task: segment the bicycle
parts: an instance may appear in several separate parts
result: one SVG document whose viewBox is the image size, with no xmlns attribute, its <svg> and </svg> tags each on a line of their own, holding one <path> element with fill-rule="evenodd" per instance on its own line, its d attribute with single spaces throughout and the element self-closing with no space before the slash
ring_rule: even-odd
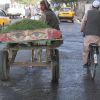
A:
<svg viewBox="0 0 100 100">
<path fill-rule="evenodd" d="M 99 47 L 96 43 L 92 43 L 89 45 L 89 49 L 88 62 L 88 66 L 89 64 L 88 71 L 90 72 L 90 76 L 92 80 L 94 80 L 96 72 L 96 68 L 98 64 L 98 57 L 99 51 Z"/>
</svg>

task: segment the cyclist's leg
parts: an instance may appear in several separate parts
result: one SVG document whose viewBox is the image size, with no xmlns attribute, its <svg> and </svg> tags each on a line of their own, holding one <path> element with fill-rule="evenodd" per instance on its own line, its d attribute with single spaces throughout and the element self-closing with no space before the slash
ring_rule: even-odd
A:
<svg viewBox="0 0 100 100">
<path fill-rule="evenodd" d="M 87 63 L 88 56 L 89 52 L 89 45 L 90 41 L 89 43 L 90 37 L 89 36 L 85 36 L 84 40 L 83 49 L 83 65 L 86 65 Z"/>
<path fill-rule="evenodd" d="M 97 43 L 98 44 L 100 40 L 100 38 L 98 36 L 88 35 L 89 36 L 85 36 L 84 40 L 84 44 L 83 57 L 83 65 L 87 64 L 89 51 L 89 44 L 92 43 Z"/>
</svg>

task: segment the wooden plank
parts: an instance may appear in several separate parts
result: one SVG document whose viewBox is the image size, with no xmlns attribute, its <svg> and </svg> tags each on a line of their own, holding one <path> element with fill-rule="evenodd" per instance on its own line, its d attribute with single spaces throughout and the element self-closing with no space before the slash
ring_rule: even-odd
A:
<svg viewBox="0 0 100 100">
<path fill-rule="evenodd" d="M 30 66 L 35 67 L 46 67 L 50 66 L 50 62 L 48 65 L 46 62 L 40 62 L 42 63 L 38 62 L 37 63 L 31 62 L 13 62 L 15 63 L 11 64 L 11 66 L 19 66 L 26 67 Z"/>
<path fill-rule="evenodd" d="M 49 48 L 51 47 L 45 46 L 35 46 L 33 47 L 19 47 L 7 48 L 10 50 L 29 50 L 38 49 L 43 48 L 41 49 Z"/>
</svg>

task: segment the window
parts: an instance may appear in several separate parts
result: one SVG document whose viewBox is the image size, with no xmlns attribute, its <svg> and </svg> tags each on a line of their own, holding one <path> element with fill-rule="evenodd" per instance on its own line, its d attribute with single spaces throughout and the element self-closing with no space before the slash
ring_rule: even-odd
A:
<svg viewBox="0 0 100 100">
<path fill-rule="evenodd" d="M 1 10 L 0 11 L 0 16 L 6 16 L 5 12 Z"/>
</svg>

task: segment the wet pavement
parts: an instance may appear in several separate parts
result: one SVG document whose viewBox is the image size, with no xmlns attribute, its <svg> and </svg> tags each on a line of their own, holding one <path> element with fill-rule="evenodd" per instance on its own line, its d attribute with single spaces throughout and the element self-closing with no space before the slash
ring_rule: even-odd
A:
<svg viewBox="0 0 100 100">
<path fill-rule="evenodd" d="M 71 23 L 61 22 L 60 25 L 61 30 L 63 35 L 64 41 L 63 45 L 62 45 L 57 49 L 59 49 L 60 65 L 60 76 L 59 83 L 57 84 L 52 84 L 51 81 L 51 71 L 48 69 L 33 68 L 29 67 L 27 68 L 23 67 L 23 68 L 19 66 L 20 67 L 12 67 L 10 72 L 10 76 L 11 76 L 9 81 L 5 82 L 0 81 L 0 100 L 100 100 L 100 79 L 99 77 L 100 73 L 100 69 L 98 66 L 97 70 L 96 77 L 94 81 L 91 80 L 85 69 L 83 69 L 82 64 L 82 49 L 83 38 L 81 33 L 80 32 L 80 24 L 74 23 L 75 24 Z M 23 51 L 19 51 L 17 56 L 16 59 L 17 60 L 31 61 L 30 60 L 31 52 L 29 51 L 21 50 Z"/>
</svg>

